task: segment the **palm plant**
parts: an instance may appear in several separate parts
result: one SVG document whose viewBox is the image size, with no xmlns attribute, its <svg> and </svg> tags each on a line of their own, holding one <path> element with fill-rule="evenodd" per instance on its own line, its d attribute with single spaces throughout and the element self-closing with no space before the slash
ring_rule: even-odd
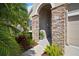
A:
<svg viewBox="0 0 79 59">
<path fill-rule="evenodd" d="M 17 45 L 17 43 L 14 36 L 12 36 L 9 30 L 11 28 L 4 26 L 0 25 L 0 55 L 4 56 L 7 55 L 19 55 L 21 53 L 21 49 L 20 48 L 18 43 Z"/>
<path fill-rule="evenodd" d="M 0 16 L 0 21 L 3 21 L 1 23 L 5 22 L 4 23 L 4 24 L 14 28 L 16 29 L 18 28 L 16 28 L 17 26 L 18 25 L 19 25 L 23 28 L 24 32 L 23 30 L 24 34 L 26 30 L 27 33 L 28 29 L 28 21 L 29 21 L 27 12 L 26 8 L 26 4 L 0 4 L 0 8 L 1 6 L 0 10 L 0 14 L 1 18 Z"/>
<path fill-rule="evenodd" d="M 15 37 L 21 33 L 24 35 L 26 35 L 28 30 L 28 20 L 29 22 L 28 17 L 27 11 L 26 8 L 27 10 L 26 4 L 18 4 L 20 3 L 16 4 L 18 3 L 14 4 L 12 3 L 10 4 L 6 3 L 2 4 L 4 3 L 0 4 L 0 55 L 19 55 L 21 52 L 20 46 L 18 44 L 15 39 Z M 18 25 L 22 26 L 20 27 L 23 28 L 23 31 L 19 30 L 17 27 Z"/>
</svg>

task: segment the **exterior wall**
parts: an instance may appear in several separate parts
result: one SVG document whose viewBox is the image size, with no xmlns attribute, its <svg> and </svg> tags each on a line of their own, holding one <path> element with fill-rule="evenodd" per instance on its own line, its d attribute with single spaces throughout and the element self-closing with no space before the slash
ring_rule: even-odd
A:
<svg viewBox="0 0 79 59">
<path fill-rule="evenodd" d="M 51 4 L 52 7 L 52 10 L 51 11 L 52 11 L 52 36 L 53 37 L 52 40 L 53 42 L 57 42 L 60 46 L 64 47 L 64 41 L 65 41 L 65 29 L 66 29 L 66 25 L 65 25 L 66 23 L 65 23 L 66 19 L 65 19 L 65 12 L 66 12 L 66 8 L 65 8 L 66 6 L 64 5 L 64 6 L 59 6 L 63 4 L 59 4 L 57 5 L 57 4 Z M 34 13 L 34 11 L 33 12 L 34 14 L 37 14 L 38 16 L 33 16 L 32 20 L 33 22 L 32 22 L 33 39 L 35 39 L 36 41 L 39 41 L 39 16 L 38 13 L 40 9 L 39 8 L 41 8 L 41 6 L 43 6 L 42 4 L 36 4 L 37 6 L 33 9 L 37 12 Z M 59 18 L 60 17 L 61 19 L 58 20 L 58 19 L 55 19 L 55 17 L 53 17 L 53 16 L 57 16 L 57 18 Z M 58 6 L 60 7 L 58 8 Z M 57 6 L 55 7 L 55 6 Z M 57 8 L 56 8 L 57 7 Z M 55 8 L 55 9 L 54 9 Z M 35 9 L 36 9 L 36 10 Z M 32 14 L 33 15 L 33 14 Z"/>
<path fill-rule="evenodd" d="M 37 43 L 39 40 L 39 19 L 38 15 L 34 15 L 32 18 L 33 22 L 32 20 L 32 34 L 33 38 Z"/>
<path fill-rule="evenodd" d="M 77 47 L 78 46 L 79 46 L 78 42 L 79 40 L 78 41 L 79 35 L 78 37 L 79 33 L 78 35 L 79 31 L 79 25 L 78 27 L 79 23 L 79 19 L 78 21 L 76 17 L 75 20 L 75 22 L 72 18 L 70 22 L 69 20 L 67 25 L 66 22 L 67 24 L 67 19 L 64 19 L 69 17 L 66 16 L 65 18 L 64 15 L 65 17 L 65 12 L 63 11 L 68 11 L 64 9 L 66 9 L 65 6 L 63 6 L 62 4 L 55 4 L 57 3 L 53 4 L 51 3 L 52 8 L 51 12 L 52 10 L 52 32 L 53 40 L 52 38 L 53 42 L 56 42 L 61 45 L 64 49 L 63 50 L 65 49 L 65 55 L 79 55 L 79 47 Z M 33 25 L 32 29 L 33 33 L 33 39 L 37 39 L 35 40 L 39 41 L 39 33 L 38 35 L 39 32 L 39 18 L 38 12 L 40 6 L 42 6 L 42 4 L 38 4 L 40 3 L 36 4 L 35 3 L 33 11 L 31 15 L 31 16 L 34 16 L 33 18 L 32 17 L 33 23 L 35 23 L 37 22 L 33 20 L 36 20 L 37 18 L 38 22 L 37 24 L 34 24 Z M 59 18 L 63 18 L 60 20 L 56 20 L 54 16 L 62 16 Z M 75 7 L 72 6 L 71 5 L 71 10 L 74 10 L 76 8 L 77 10 L 77 7 L 75 6 L 79 6 L 77 5 L 73 6 Z M 69 46 L 66 46 L 63 44 L 67 43 L 68 41 Z M 38 26 L 37 29 L 35 26 Z M 38 15 L 38 16 L 36 16 L 33 15 Z M 59 6 L 62 5 L 62 6 L 63 7 Z M 73 46 L 72 46 L 70 45 L 75 45 Z M 56 23 L 59 22 L 61 23 Z M 67 12 L 66 14 L 67 16 Z M 34 29 L 36 28 L 36 30 Z M 74 46 L 75 46 L 76 46 L 75 48 Z M 61 25 L 58 25 L 59 24 Z M 61 29 L 58 29 L 59 28 Z M 36 33 L 38 34 L 35 34 Z M 62 34 L 59 34 L 60 33 Z M 76 39 L 78 40 L 75 40 Z"/>
<path fill-rule="evenodd" d="M 33 4 L 33 10 L 31 14 L 32 17 L 33 15 L 32 20 L 32 28 L 33 36 L 32 34 L 33 38 L 34 39 L 37 41 L 39 40 L 39 33 L 38 35 L 39 32 L 39 13 L 38 13 L 40 9 L 43 5 L 42 4 L 44 3 L 35 3 L 37 4 Z M 54 8 L 55 6 L 55 4 L 51 3 L 52 8 Z M 57 6 L 56 4 L 56 8 L 58 6 L 62 4 L 58 4 Z M 38 15 L 38 16 L 34 16 L 34 15 Z"/>
<path fill-rule="evenodd" d="M 59 44 L 63 49 L 63 53 L 64 51 L 64 46 L 65 40 L 66 34 L 65 36 L 66 32 L 66 28 L 68 28 L 66 26 L 67 22 L 65 12 L 66 14 L 66 7 L 67 6 L 63 5 L 56 8 L 57 9 L 52 9 L 52 32 L 53 36 L 52 34 L 53 38 L 52 41 L 53 39 L 53 44 L 54 42 Z"/>
<path fill-rule="evenodd" d="M 39 11 L 37 10 L 41 9 L 39 8 L 43 6 L 41 5 L 45 3 L 34 3 L 33 6 L 33 10 L 31 14 L 31 16 L 33 16 L 37 14 L 38 14 Z M 55 4 L 54 3 L 50 3 L 53 9 L 55 6 Z M 56 7 L 60 5 L 59 3 Z"/>
</svg>

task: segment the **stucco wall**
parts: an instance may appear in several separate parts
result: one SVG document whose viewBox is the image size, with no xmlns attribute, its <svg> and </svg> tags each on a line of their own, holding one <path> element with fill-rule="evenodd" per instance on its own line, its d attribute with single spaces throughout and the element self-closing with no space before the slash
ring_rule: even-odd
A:
<svg viewBox="0 0 79 59">
<path fill-rule="evenodd" d="M 31 16 L 36 15 L 34 14 L 38 14 L 38 10 L 41 5 L 45 3 L 33 3 L 33 10 L 30 15 Z M 61 5 L 65 3 L 50 3 L 52 7 L 53 8 Z"/>
</svg>

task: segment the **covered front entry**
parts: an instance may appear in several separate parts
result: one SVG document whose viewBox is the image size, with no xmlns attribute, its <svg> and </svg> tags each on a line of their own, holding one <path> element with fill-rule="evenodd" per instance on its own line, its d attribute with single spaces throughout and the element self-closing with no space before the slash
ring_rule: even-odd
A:
<svg viewBox="0 0 79 59">
<path fill-rule="evenodd" d="M 40 8 L 39 13 L 39 31 L 43 30 L 44 31 L 45 31 L 46 38 L 50 44 L 51 42 L 52 44 L 52 37 L 51 33 L 52 35 L 51 28 L 51 4 L 45 4 Z"/>
<path fill-rule="evenodd" d="M 32 29 L 33 39 L 37 41 L 38 43 L 40 39 L 39 38 L 39 34 L 40 30 L 44 30 L 46 34 L 46 40 L 50 43 L 54 43 L 54 42 L 58 44 L 64 48 L 64 44 L 66 41 L 67 26 L 67 18 L 66 20 L 67 16 L 66 18 L 67 14 L 66 12 L 67 12 L 66 8 L 66 4 L 61 5 L 57 7 L 53 7 L 55 8 L 51 7 L 51 4 L 49 3 L 44 3 L 42 4 L 41 4 L 37 10 L 38 11 L 37 14 L 33 15 L 32 20 L 33 18 L 32 23 Z M 46 44 L 45 41 L 42 43 Z"/>
</svg>

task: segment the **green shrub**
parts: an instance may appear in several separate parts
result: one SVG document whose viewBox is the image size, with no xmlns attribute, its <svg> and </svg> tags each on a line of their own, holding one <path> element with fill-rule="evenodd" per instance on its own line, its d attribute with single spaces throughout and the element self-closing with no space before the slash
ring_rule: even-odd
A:
<svg viewBox="0 0 79 59">
<path fill-rule="evenodd" d="M 45 49 L 46 54 L 50 56 L 62 56 L 63 55 L 62 50 L 62 48 L 57 44 L 55 43 L 51 45 L 47 45 L 47 47 Z"/>
<path fill-rule="evenodd" d="M 24 2 L 23 4 L 18 3 L 14 4 L 13 3 L 9 4 L 7 3 L 4 3 L 0 4 L 0 55 L 20 55 L 20 52 L 22 52 L 20 47 L 17 41 L 15 40 L 17 36 L 18 37 L 24 39 L 26 35 L 23 34 L 27 34 L 25 33 L 29 31 L 28 30 L 29 25 L 28 27 L 29 23 L 28 25 L 29 20 L 29 16 L 28 13 L 26 5 L 27 6 Z M 23 30 L 22 30 L 17 26 L 20 25 Z M 24 45 L 23 43 L 24 46 L 25 42 L 24 40 L 23 40 Z"/>
<path fill-rule="evenodd" d="M 20 55 L 22 51 L 21 50 L 19 45 L 16 41 L 14 36 L 11 35 L 11 31 L 9 31 L 9 28 L 5 26 L 1 26 L 0 24 L 0 56 L 8 56 L 12 55 L 10 56 Z"/>
<path fill-rule="evenodd" d="M 32 32 L 27 32 L 27 34 L 25 35 L 21 34 L 16 37 L 16 40 L 19 44 L 21 47 L 23 51 L 24 49 L 24 51 L 29 49 L 33 47 L 33 46 L 37 44 L 36 43 L 33 39 L 32 41 Z"/>
<path fill-rule="evenodd" d="M 42 31 L 40 31 L 39 36 L 40 34 L 40 39 L 44 39 L 44 32 Z"/>
<path fill-rule="evenodd" d="M 27 32 L 27 35 L 29 39 L 32 39 L 32 32 Z"/>
<path fill-rule="evenodd" d="M 28 45 L 32 47 L 33 46 L 38 44 L 34 41 L 36 40 L 31 39 L 30 38 L 27 42 Z"/>
</svg>

